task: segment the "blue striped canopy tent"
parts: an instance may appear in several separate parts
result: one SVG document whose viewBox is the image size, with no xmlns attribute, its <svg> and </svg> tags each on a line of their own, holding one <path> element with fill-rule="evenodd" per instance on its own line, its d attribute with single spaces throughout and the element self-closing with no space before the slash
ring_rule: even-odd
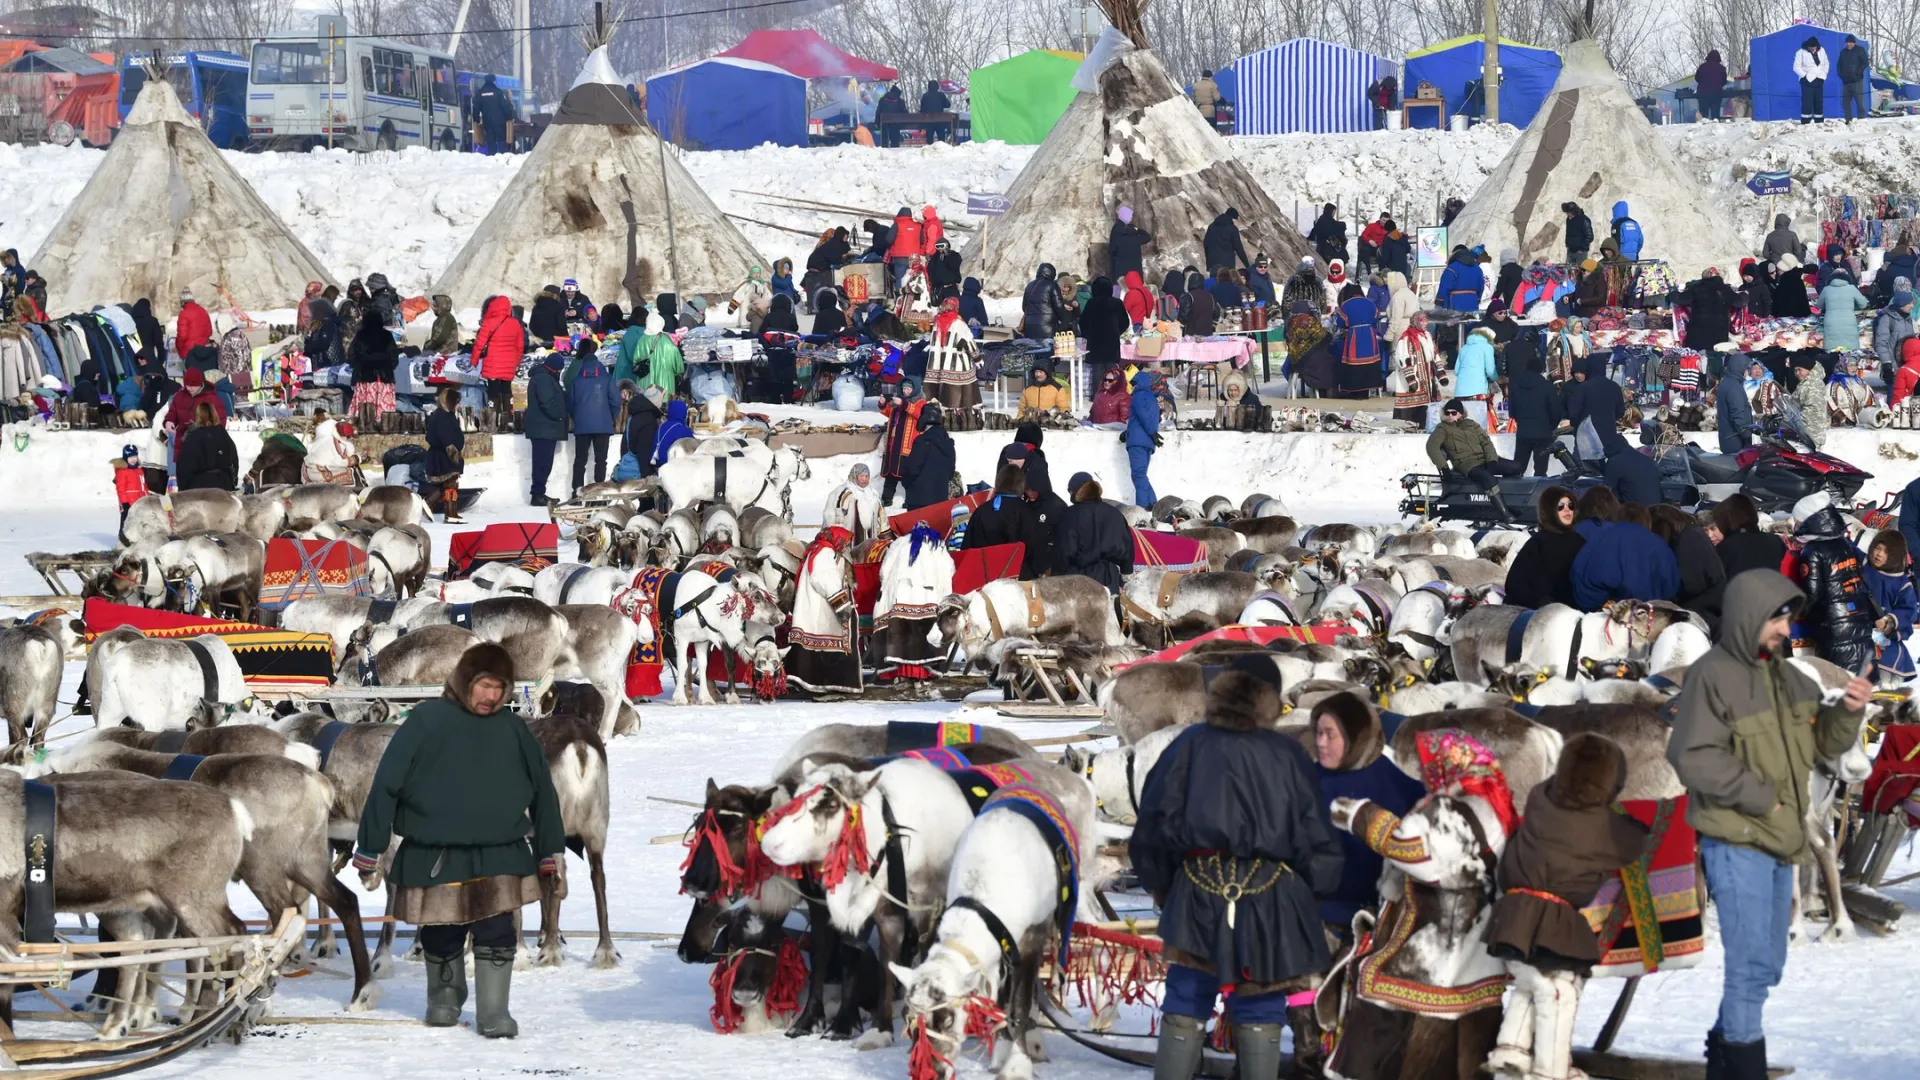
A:
<svg viewBox="0 0 1920 1080">
<path fill-rule="evenodd" d="M 1461 112 L 1466 102 L 1468 84 L 1482 78 L 1485 58 L 1485 41 L 1481 36 L 1463 36 L 1407 53 L 1400 92 L 1410 99 L 1422 81 L 1432 84 L 1443 94 L 1448 117 Z M 1561 56 L 1554 51 L 1501 38 L 1499 52 L 1501 79 L 1498 102 L 1501 122 L 1524 128 L 1530 123 L 1556 83 L 1561 69 Z"/>
<path fill-rule="evenodd" d="M 1328 133 L 1373 130 L 1373 109 L 1365 94 L 1369 85 L 1395 68 L 1390 60 L 1352 48 L 1308 38 L 1295 38 L 1239 59 L 1229 66 L 1233 89 L 1228 91 L 1228 79 L 1220 78 L 1223 93 L 1234 103 L 1237 135 L 1265 135 L 1298 132 Z"/>
</svg>

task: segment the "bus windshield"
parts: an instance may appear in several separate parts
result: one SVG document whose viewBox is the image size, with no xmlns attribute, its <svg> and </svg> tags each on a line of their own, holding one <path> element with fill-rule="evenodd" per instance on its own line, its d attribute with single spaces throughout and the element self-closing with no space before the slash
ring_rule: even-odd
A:
<svg viewBox="0 0 1920 1080">
<path fill-rule="evenodd" d="M 327 81 L 327 64 L 324 49 L 317 43 L 291 42 L 255 44 L 252 54 L 252 82 L 262 85 L 286 85 L 319 84 Z M 331 82 L 338 84 L 345 82 L 347 69 L 344 48 L 335 47 Z"/>
<path fill-rule="evenodd" d="M 125 65 L 121 71 L 120 92 L 120 104 L 130 107 L 136 100 L 147 79 L 147 68 L 137 63 Z M 176 64 L 168 68 L 167 76 L 183 106 L 189 109 L 193 109 L 193 70 L 185 64 Z"/>
</svg>

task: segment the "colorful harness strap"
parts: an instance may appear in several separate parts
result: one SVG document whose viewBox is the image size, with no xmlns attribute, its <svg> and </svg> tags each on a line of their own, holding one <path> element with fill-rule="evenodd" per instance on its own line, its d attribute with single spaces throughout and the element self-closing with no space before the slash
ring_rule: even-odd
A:
<svg viewBox="0 0 1920 1080">
<path fill-rule="evenodd" d="M 1078 893 L 1078 835 L 1064 811 L 1050 794 L 1028 783 L 1013 783 L 1003 786 L 988 799 L 981 812 L 1006 810 L 1022 816 L 1034 824 L 1048 844 L 1054 858 L 1058 884 L 1055 918 L 1060 937 L 1057 959 L 1062 971 L 1066 970 L 1068 949 Z"/>
<path fill-rule="evenodd" d="M 191 781 L 198 768 L 205 759 L 205 755 L 178 754 L 169 763 L 162 777 L 163 780 L 176 781 Z"/>
<path fill-rule="evenodd" d="M 942 746 L 907 751 L 900 756 L 922 760 L 946 772 L 957 772 L 972 768 L 972 762 L 962 753 L 949 747 Z"/>
</svg>

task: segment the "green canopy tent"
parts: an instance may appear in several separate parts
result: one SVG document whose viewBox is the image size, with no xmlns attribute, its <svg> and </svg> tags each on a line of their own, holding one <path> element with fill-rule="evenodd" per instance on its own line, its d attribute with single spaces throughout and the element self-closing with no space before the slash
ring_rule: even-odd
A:
<svg viewBox="0 0 1920 1080">
<path fill-rule="evenodd" d="M 1041 144 L 1077 94 L 1069 83 L 1084 58 L 1082 53 L 1035 49 L 973 71 L 969 80 L 972 138 L 977 141 L 998 140 L 1012 144 Z"/>
</svg>

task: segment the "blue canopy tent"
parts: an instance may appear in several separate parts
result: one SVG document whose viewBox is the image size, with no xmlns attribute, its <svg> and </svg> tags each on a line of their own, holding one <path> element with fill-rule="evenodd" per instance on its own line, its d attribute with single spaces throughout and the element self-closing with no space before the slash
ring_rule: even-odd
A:
<svg viewBox="0 0 1920 1080">
<path fill-rule="evenodd" d="M 1459 114 L 1467 104 L 1468 84 L 1481 80 L 1485 61 L 1485 43 L 1483 37 L 1473 36 L 1452 39 L 1408 53 L 1400 88 L 1403 97 L 1412 98 L 1420 82 L 1428 82 L 1442 92 L 1448 117 Z M 1499 51 L 1501 74 L 1499 98 L 1499 121 L 1523 128 L 1529 124 L 1552 90 L 1561 70 L 1561 56 L 1551 50 L 1502 39 Z"/>
<path fill-rule="evenodd" d="M 1793 71 L 1794 52 L 1810 37 L 1818 39 L 1828 58 L 1830 73 L 1825 86 L 1825 114 L 1832 117 L 1843 117 L 1841 80 L 1833 69 L 1847 33 L 1810 24 L 1796 24 L 1750 40 L 1749 57 L 1753 91 L 1753 120 L 1798 120 L 1801 115 L 1800 83 Z M 1861 38 L 1858 46 L 1871 49 L 1869 43 Z"/>
<path fill-rule="evenodd" d="M 1236 60 L 1226 70 L 1215 75 L 1223 94 L 1235 103 L 1236 134 L 1266 135 L 1299 132 L 1327 133 L 1373 130 L 1373 107 L 1365 94 L 1371 83 L 1393 70 L 1392 61 L 1362 51 L 1309 38 L 1296 38 Z"/>
<path fill-rule="evenodd" d="M 808 146 L 807 80 L 765 63 L 717 56 L 647 79 L 647 116 L 649 124 L 675 144 L 693 150 L 741 150 L 764 144 Z"/>
</svg>

